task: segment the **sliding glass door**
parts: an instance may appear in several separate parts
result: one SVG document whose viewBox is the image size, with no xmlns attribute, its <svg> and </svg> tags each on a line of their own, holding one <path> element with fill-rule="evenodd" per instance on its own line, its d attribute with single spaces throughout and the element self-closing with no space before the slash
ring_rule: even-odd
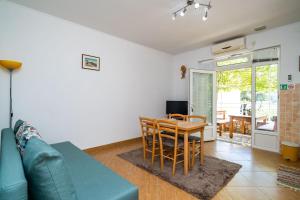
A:
<svg viewBox="0 0 300 200">
<path fill-rule="evenodd" d="M 264 131 L 277 132 L 278 100 L 278 82 L 277 78 L 278 74 L 278 64 L 269 64 L 255 67 L 255 75 L 256 79 L 255 84 L 256 97 L 255 108 L 255 129 L 258 130 Z"/>
<path fill-rule="evenodd" d="M 278 79 L 279 65 L 279 47 L 273 47 L 262 49 L 243 54 L 230 56 L 225 59 L 223 58 L 216 61 L 216 71 L 209 71 L 190 69 L 190 114 L 195 115 L 206 115 L 209 125 L 205 131 L 205 140 L 212 140 L 216 139 L 217 131 L 220 139 L 236 143 L 246 144 L 258 148 L 278 152 L 279 148 L 279 136 L 278 132 L 279 126 L 279 111 L 278 107 L 279 103 L 278 95 L 279 85 Z M 216 84 L 216 73 L 217 73 L 217 80 L 218 84 Z M 218 88 L 218 94 L 216 91 L 216 85 Z"/>
<path fill-rule="evenodd" d="M 279 137 L 278 131 L 279 111 L 278 107 L 279 103 L 278 94 L 279 81 L 278 83 L 279 59 L 279 47 L 273 47 L 262 49 L 244 54 L 232 56 L 228 58 L 216 61 L 217 75 L 217 112 L 218 138 L 222 140 L 233 142 L 268 150 L 274 151 L 278 151 Z"/>
<path fill-rule="evenodd" d="M 253 52 L 253 77 L 255 77 L 253 81 L 253 95 L 254 101 L 252 102 L 252 106 L 254 111 L 252 120 L 254 122 L 252 126 L 253 132 L 253 140 L 252 145 L 257 148 L 278 152 L 279 150 L 279 142 L 280 138 L 279 133 L 279 83 L 278 79 L 279 69 L 279 57 L 280 51 L 279 47 L 274 47 L 258 50 Z"/>
</svg>

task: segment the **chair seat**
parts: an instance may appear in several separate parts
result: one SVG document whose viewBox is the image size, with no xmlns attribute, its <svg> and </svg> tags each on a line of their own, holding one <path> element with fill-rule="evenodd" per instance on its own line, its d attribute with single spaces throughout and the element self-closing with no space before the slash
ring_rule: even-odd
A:
<svg viewBox="0 0 300 200">
<path fill-rule="evenodd" d="M 163 138 L 163 145 L 166 146 L 170 147 L 174 147 L 175 143 L 176 142 L 172 139 L 167 138 Z M 183 147 L 184 145 L 184 144 L 183 140 L 179 139 L 178 142 L 178 147 Z"/>
<path fill-rule="evenodd" d="M 195 136 L 191 135 L 189 135 L 188 140 L 191 141 L 195 140 L 196 142 L 200 142 L 200 137 Z M 179 137 L 180 140 L 184 141 L 184 137 L 185 136 L 181 135 Z"/>
<path fill-rule="evenodd" d="M 173 139 L 165 138 L 163 138 L 163 145 L 166 146 L 170 147 L 174 147 L 175 143 Z M 184 144 L 183 139 L 179 138 L 178 139 L 178 147 L 183 147 Z M 149 135 L 151 136 L 146 136 L 146 140 L 151 144 L 153 143 L 153 136 Z M 155 141 L 156 141 L 156 143 L 160 142 L 158 140 L 158 136 Z"/>
<path fill-rule="evenodd" d="M 189 141 L 191 141 L 195 140 L 197 142 L 201 140 L 201 138 L 199 137 L 190 135 L 189 137 Z"/>
<path fill-rule="evenodd" d="M 183 135 L 178 135 L 178 141 L 181 140 L 183 141 L 184 139 Z M 174 136 L 174 134 L 173 133 L 169 133 L 165 131 L 163 131 L 163 133 L 169 135 Z"/>
</svg>

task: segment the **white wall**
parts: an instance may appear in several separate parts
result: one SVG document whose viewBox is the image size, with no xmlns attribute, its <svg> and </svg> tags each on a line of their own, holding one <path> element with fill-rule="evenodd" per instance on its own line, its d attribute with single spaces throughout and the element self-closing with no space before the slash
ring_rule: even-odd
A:
<svg viewBox="0 0 300 200">
<path fill-rule="evenodd" d="M 21 70 L 14 72 L 13 79 L 13 89 L 15 120 L 21 118 L 30 122 L 37 127 L 44 139 L 50 143 L 59 142 L 67 140 L 82 148 L 92 147 L 132 138 L 139 136 L 138 115 L 161 116 L 165 113 L 165 101 L 170 95 L 171 62 L 173 56 L 142 46 L 51 16 L 11 3 L 0 1 L 0 59 L 15 59 L 24 62 Z M 5 70 L 0 68 L 0 129 L 8 126 L 9 93 L 8 89 L 9 73 Z M 101 57 L 101 72 L 81 69 L 81 57 L 82 53 Z"/>
<path fill-rule="evenodd" d="M 280 83 L 286 83 L 288 75 L 292 73 L 293 77 L 294 83 L 300 83 L 299 61 L 300 51 L 300 22 L 280 27 L 262 32 L 246 36 L 247 43 L 247 47 L 254 50 L 273 46 L 280 45 L 281 49 L 280 74 Z M 212 57 L 211 52 L 210 46 L 206 47 L 176 55 L 174 56 L 173 63 L 173 75 L 172 88 L 173 86 L 172 95 L 172 99 L 188 99 L 188 73 L 186 79 L 182 80 L 180 78 L 180 66 L 184 64 L 191 68 L 197 68 L 201 69 L 214 70 L 215 66 L 211 64 L 212 65 L 202 65 L 201 67 L 197 61 L 207 59 Z"/>
</svg>

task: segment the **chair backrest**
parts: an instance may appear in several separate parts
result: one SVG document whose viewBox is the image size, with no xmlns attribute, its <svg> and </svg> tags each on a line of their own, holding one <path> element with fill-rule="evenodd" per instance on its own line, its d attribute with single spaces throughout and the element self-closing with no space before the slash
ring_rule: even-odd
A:
<svg viewBox="0 0 300 200">
<path fill-rule="evenodd" d="M 148 135 L 149 136 L 153 135 L 154 138 L 152 139 L 155 139 L 155 135 L 157 131 L 156 120 L 152 118 L 143 117 L 139 117 L 140 121 L 141 130 L 142 134 L 142 136 L 145 140 L 146 139 Z"/>
<path fill-rule="evenodd" d="M 226 111 L 217 111 L 217 119 L 220 119 L 225 120 L 226 118 Z"/>
<path fill-rule="evenodd" d="M 171 119 L 181 120 L 186 121 L 186 115 L 180 114 L 169 114 L 168 118 Z"/>
<path fill-rule="evenodd" d="M 206 123 L 207 119 L 207 117 L 203 115 L 188 115 L 187 117 L 187 121 L 192 121 L 190 120 L 197 121 L 195 120 L 200 121 L 201 121 L 205 123 Z"/>
<path fill-rule="evenodd" d="M 178 132 L 178 128 L 177 123 L 176 121 L 164 120 L 159 120 L 157 121 L 157 125 L 159 136 L 159 137 L 163 137 L 175 140 L 177 140 Z"/>
</svg>

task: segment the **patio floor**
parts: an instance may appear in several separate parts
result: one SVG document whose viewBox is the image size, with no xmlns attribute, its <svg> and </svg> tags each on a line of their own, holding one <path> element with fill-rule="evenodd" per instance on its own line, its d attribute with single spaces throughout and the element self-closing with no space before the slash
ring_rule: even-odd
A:
<svg viewBox="0 0 300 200">
<path fill-rule="evenodd" d="M 230 138 L 229 136 L 229 132 L 227 131 L 228 132 L 224 132 L 223 131 L 222 136 L 220 136 L 218 135 L 217 139 L 223 141 L 232 143 L 236 144 L 240 144 L 246 146 L 251 146 L 251 135 L 238 133 L 233 133 L 233 138 Z"/>
</svg>

